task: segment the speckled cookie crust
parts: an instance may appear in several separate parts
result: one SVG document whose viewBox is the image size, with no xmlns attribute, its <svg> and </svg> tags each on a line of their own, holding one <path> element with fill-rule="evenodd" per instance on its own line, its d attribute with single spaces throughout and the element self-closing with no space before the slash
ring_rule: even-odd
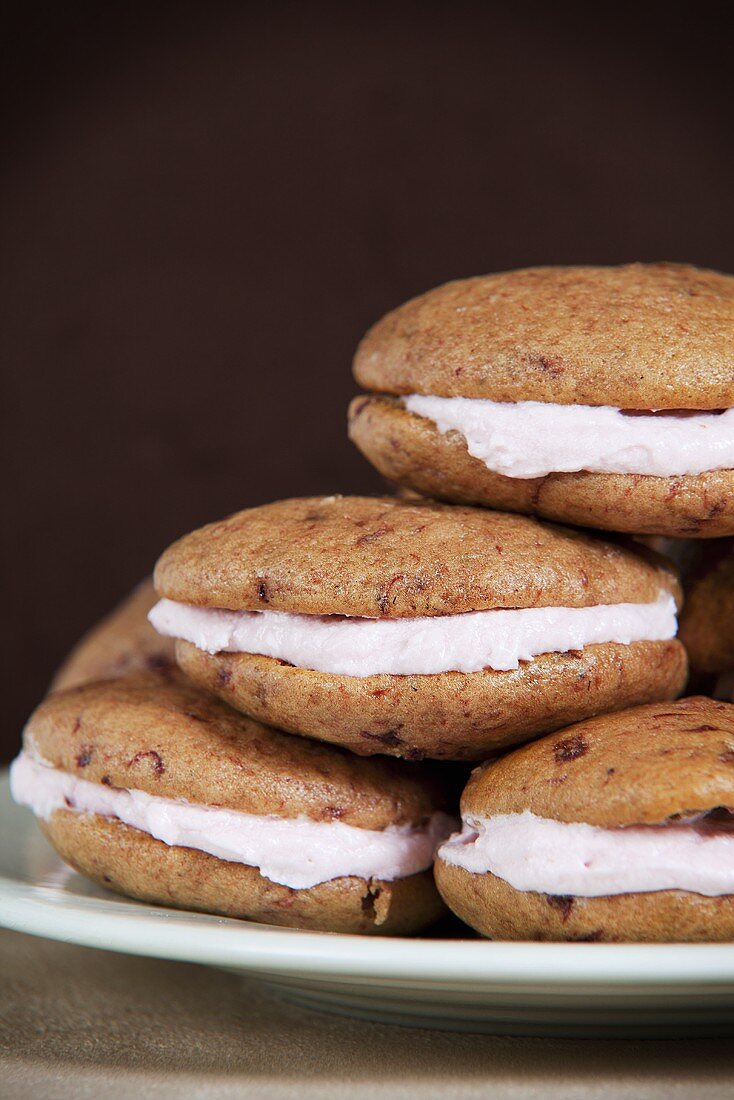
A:
<svg viewBox="0 0 734 1100">
<path fill-rule="evenodd" d="M 434 884 L 430 870 L 393 882 L 343 877 L 299 891 L 271 882 L 252 867 L 222 861 L 200 851 L 177 847 L 173 848 L 118 821 L 59 810 L 41 827 L 60 855 L 79 872 L 111 890 L 147 902 L 263 922 L 267 924 L 346 933 L 379 934 L 408 934 L 426 928 L 446 912 Z"/>
<path fill-rule="evenodd" d="M 713 409 L 734 406 L 734 277 L 681 264 L 659 263 L 601 267 L 548 267 L 506 272 L 455 281 L 418 296 L 386 315 L 366 334 L 356 353 L 354 371 L 358 382 L 366 389 L 395 394 L 419 393 L 507 401 L 527 400 L 613 406 L 637 409 L 666 408 Z"/>
<path fill-rule="evenodd" d="M 85 634 L 72 650 L 54 676 L 49 690 L 60 690 L 96 680 L 123 676 L 142 670 L 167 672 L 175 667 L 173 641 L 157 634 L 146 618 L 157 598 L 151 579 L 146 579 L 106 617 Z"/>
<path fill-rule="evenodd" d="M 656 699 L 673 699 L 684 687 L 687 667 L 685 652 L 677 639 L 666 642 L 594 645 L 575 653 L 542 655 L 512 671 L 452 672 L 434 675 L 345 677 L 296 668 L 271 658 L 246 654 L 208 654 L 185 642 L 177 642 L 177 660 L 188 677 L 235 707 L 283 729 L 342 745 L 357 754 L 389 754 L 414 760 L 431 759 L 480 760 L 501 749 L 588 716 Z"/>
<path fill-rule="evenodd" d="M 296 498 L 246 510 L 183 537 L 162 555 L 155 570 L 156 589 L 163 597 L 200 606 L 375 617 L 400 617 L 453 614 L 496 607 L 587 606 L 605 603 L 654 601 L 662 589 L 679 594 L 677 578 L 661 561 L 578 532 L 519 516 L 425 502 L 415 503 L 391 497 Z"/>
<path fill-rule="evenodd" d="M 477 813 L 514 813 L 529 810 L 535 814 L 567 822 L 580 821 L 606 828 L 638 824 L 657 824 L 680 815 L 703 812 L 719 806 L 734 805 L 734 705 L 699 696 L 668 703 L 655 703 L 597 717 L 531 744 L 494 763 L 475 770 L 462 798 L 462 811 Z"/>
<path fill-rule="evenodd" d="M 499 940 L 526 940 L 592 942 L 723 942 L 734 940 L 734 896 L 709 897 L 680 891 L 643 892 L 590 898 L 519 891 L 502 879 L 491 874 L 477 875 L 438 860 L 435 869 L 436 879 L 443 897 L 456 916 L 485 936 Z"/>
<path fill-rule="evenodd" d="M 605 530 L 683 538 L 716 538 L 734 534 L 734 470 L 721 470 L 668 478 L 642 475 L 590 473 L 553 473 L 533 479 L 512 478 L 490 471 L 482 461 L 469 454 L 464 438 L 456 430 L 443 435 L 430 420 L 408 412 L 396 398 L 363 394 L 352 401 L 349 411 L 349 435 L 358 448 L 386 479 L 431 497 L 540 516 L 547 519 Z"/>
<path fill-rule="evenodd" d="M 302 813 L 316 820 L 337 820 L 359 827 L 378 830 L 390 824 L 420 824 L 442 803 L 442 795 L 433 775 L 392 760 L 364 760 L 337 748 L 290 735 L 245 717 L 182 679 L 166 682 L 156 675 L 140 673 L 121 680 L 94 683 L 47 696 L 30 718 L 24 732 L 24 745 L 31 754 L 85 780 L 115 787 L 138 789 L 157 796 L 220 807 L 246 813 L 296 817 Z"/>
<path fill-rule="evenodd" d="M 462 797 L 462 813 L 489 815 L 530 811 L 541 817 L 608 828 L 641 824 L 660 824 L 723 807 L 734 808 L 734 705 L 693 696 L 676 702 L 643 706 L 581 722 L 475 770 Z M 734 939 L 734 896 L 707 897 L 690 892 L 671 890 L 588 898 L 519 891 L 493 874 L 475 874 L 437 860 L 436 879 L 446 902 L 460 918 L 488 937 L 518 939 L 614 941 L 697 941 Z"/>
</svg>

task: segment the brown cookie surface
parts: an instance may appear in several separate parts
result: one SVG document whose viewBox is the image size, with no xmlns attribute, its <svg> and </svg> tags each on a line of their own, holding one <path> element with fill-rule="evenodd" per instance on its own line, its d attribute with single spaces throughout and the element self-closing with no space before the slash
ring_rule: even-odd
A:
<svg viewBox="0 0 734 1100">
<path fill-rule="evenodd" d="M 30 718 L 23 735 L 26 751 L 79 778 L 113 787 L 141 790 L 153 795 L 253 814 L 273 814 L 291 819 L 302 813 L 315 820 L 334 820 L 369 829 L 422 822 L 441 804 L 441 793 L 432 776 L 397 761 L 363 759 L 333 747 L 280 732 L 243 716 L 180 678 L 169 682 L 153 674 L 139 673 L 124 679 L 90 684 L 48 696 Z"/>
<path fill-rule="evenodd" d="M 579 723 L 474 770 L 462 797 L 462 817 L 468 819 L 529 811 L 538 817 L 564 822 L 579 822 L 611 830 L 624 826 L 661 825 L 712 811 L 734 810 L 734 706 L 695 696 L 672 703 L 641 706 Z M 497 939 L 672 942 L 723 941 L 734 939 L 734 895 L 708 896 L 677 888 L 587 897 L 519 890 L 493 872 L 474 873 L 439 858 L 435 867 L 437 885 L 452 911 L 482 934 Z"/>
<path fill-rule="evenodd" d="M 295 890 L 269 881 L 253 867 L 222 861 L 198 850 L 169 846 L 116 820 L 59 810 L 41 827 L 60 855 L 78 871 L 108 889 L 144 901 L 181 908 L 192 909 L 276 925 L 346 933 L 407 934 L 429 926 L 446 912 L 429 871 L 391 882 L 344 876 L 307 889 Z"/>
<path fill-rule="evenodd" d="M 614 531 L 682 538 L 719 538 L 734 533 L 734 470 L 720 470 L 671 478 L 629 474 L 578 473 L 552 473 L 542 477 L 527 479 L 512 478 L 490 471 L 481 460 L 469 454 L 465 440 L 459 432 L 441 433 L 431 420 L 410 413 L 396 398 L 365 394 L 352 400 L 349 412 L 349 437 L 387 480 L 435 498 L 541 516 L 551 520 Z"/>
<path fill-rule="evenodd" d="M 635 409 L 712 409 L 734 407 L 734 277 L 681 264 L 658 263 L 602 267 L 546 267 L 507 272 L 455 281 L 425 293 L 386 315 L 366 334 L 357 351 L 353 370 L 359 383 L 367 389 L 396 394 L 418 393 L 515 402 L 522 400 L 614 406 Z"/>
<path fill-rule="evenodd" d="M 481 760 L 498 750 L 588 716 L 657 699 L 673 699 L 685 684 L 687 666 L 684 649 L 677 640 L 664 642 L 592 645 L 579 652 L 542 655 L 512 671 L 451 672 L 433 675 L 350 677 L 334 675 L 288 666 L 272 658 L 246 654 L 208 654 L 185 642 L 177 642 L 177 660 L 186 675 L 236 708 L 283 729 L 342 745 L 358 754 L 388 754 L 413 759 Z"/>
<path fill-rule="evenodd" d="M 237 610 L 272 610 L 324 615 L 399 617 L 452 614 L 498 607 L 587 606 L 606 603 L 654 601 L 662 589 L 678 594 L 677 578 L 662 562 L 578 532 L 514 515 L 393 498 L 333 497 L 293 499 L 246 510 L 183 537 L 162 555 L 154 573 L 159 594 L 184 603 Z"/>
<path fill-rule="evenodd" d="M 173 641 L 157 634 L 146 618 L 157 599 L 152 579 L 146 579 L 106 617 L 96 625 L 77 643 L 55 675 L 50 687 L 51 691 L 61 690 L 96 680 L 122 676 L 138 671 L 166 671 L 175 667 Z"/>
<path fill-rule="evenodd" d="M 436 880 L 442 894 L 455 914 L 484 935 L 494 939 L 593 942 L 723 942 L 734 940 L 734 895 L 711 897 L 682 891 L 670 890 L 595 897 L 572 897 L 517 890 L 504 880 L 491 874 L 474 874 L 438 860 L 435 869 Z"/>
<path fill-rule="evenodd" d="M 734 705 L 702 697 L 690 697 L 671 703 L 654 703 L 586 720 L 520 749 L 507 756 L 475 770 L 462 796 L 462 813 L 485 815 L 521 813 L 527 809 L 537 816 L 565 822 L 582 822 L 606 828 L 660 823 L 722 807 L 734 807 Z"/>
<path fill-rule="evenodd" d="M 701 673 L 719 673 L 734 669 L 734 539 L 728 539 L 704 549 L 694 560 L 692 570 L 686 575 L 686 600 L 680 622 L 680 636 L 688 652 L 692 668 Z"/>
</svg>

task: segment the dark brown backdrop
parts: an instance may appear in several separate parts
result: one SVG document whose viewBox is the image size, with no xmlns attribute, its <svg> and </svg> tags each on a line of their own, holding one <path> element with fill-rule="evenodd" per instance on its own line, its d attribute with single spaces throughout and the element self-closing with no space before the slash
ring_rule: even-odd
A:
<svg viewBox="0 0 734 1100">
<path fill-rule="evenodd" d="M 2 176 L 4 395 L 3 669 L 8 679 L 2 737 L 7 754 L 60 658 L 82 630 L 148 571 L 160 550 L 178 533 L 237 508 L 288 494 L 376 489 L 379 482 L 345 439 L 344 410 L 353 388 L 348 367 L 353 346 L 370 321 L 406 297 L 452 277 L 536 263 L 668 258 L 734 269 L 732 145 L 728 46 L 700 6 L 679 24 L 670 21 L 675 7 L 589 19 L 490 4 L 186 6 L 159 4 L 136 9 L 102 4 L 29 8 L 3 36 L 10 111 Z"/>
</svg>

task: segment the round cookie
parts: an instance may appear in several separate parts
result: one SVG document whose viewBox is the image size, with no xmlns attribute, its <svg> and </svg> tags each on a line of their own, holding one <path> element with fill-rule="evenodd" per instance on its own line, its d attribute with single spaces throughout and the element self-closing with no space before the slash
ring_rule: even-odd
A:
<svg viewBox="0 0 734 1100">
<path fill-rule="evenodd" d="M 457 428 L 440 430 L 436 420 L 406 408 L 403 398 L 412 395 L 468 400 L 471 406 L 501 402 L 505 409 L 529 401 L 552 407 L 597 406 L 636 412 L 693 410 L 717 412 L 734 408 L 734 277 L 677 264 L 633 264 L 617 267 L 551 267 L 515 271 L 452 282 L 415 298 L 387 315 L 368 332 L 357 350 L 354 366 L 356 380 L 373 395 L 354 398 L 349 411 L 350 438 L 386 478 L 434 498 L 519 511 L 584 526 L 673 537 L 719 537 L 734 533 L 734 469 L 713 467 L 663 476 L 648 472 L 649 456 L 629 467 L 593 470 L 582 454 L 576 466 L 553 465 L 554 451 L 551 443 L 542 475 L 507 474 L 497 456 L 485 460 L 469 452 L 468 437 Z M 557 444 L 566 444 L 573 429 L 560 428 Z M 534 437 L 530 429 L 518 445 Z"/>
<path fill-rule="evenodd" d="M 208 654 L 183 640 L 176 643 L 176 656 L 182 670 L 194 682 L 243 711 L 286 730 L 341 745 L 360 755 L 384 753 L 416 761 L 424 759 L 475 761 L 586 716 L 630 706 L 646 698 L 677 696 L 686 680 L 686 663 L 683 648 L 678 641 L 640 642 L 629 645 L 595 645 L 571 653 L 542 655 L 512 671 L 449 672 L 429 675 L 346 677 L 282 664 L 271 658 L 248 654 Z"/>
<path fill-rule="evenodd" d="M 49 690 L 53 691 L 65 689 L 96 680 L 124 676 L 139 670 L 167 672 L 175 668 L 174 645 L 170 640 L 159 635 L 148 622 L 148 614 L 157 598 L 151 577 L 140 583 L 127 598 L 100 622 L 84 635 L 72 650 L 56 673 Z"/>
<path fill-rule="evenodd" d="M 451 820 L 442 813 L 445 795 L 432 772 L 396 761 L 361 759 L 338 749 L 276 731 L 239 714 L 182 680 L 168 681 L 154 674 L 138 673 L 116 681 L 98 682 L 48 696 L 29 720 L 24 735 L 24 751 L 12 767 L 12 786 L 15 799 L 33 806 L 50 841 L 70 865 L 106 887 L 142 900 L 287 926 L 360 933 L 407 933 L 429 926 L 444 910 L 431 877 L 433 838 L 447 835 Z M 341 866 L 356 843 L 359 873 L 328 874 L 334 858 Z M 239 854 L 247 843 L 258 845 L 262 858 L 247 863 Z M 317 879 L 308 886 L 291 886 L 280 879 L 302 880 Z M 363 873 L 370 859 L 385 875 Z M 365 845 L 377 846 L 377 854 L 359 855 Z M 163 835 L 168 827 L 177 829 L 177 842 Z M 266 876 L 263 866 L 279 868 L 276 878 Z"/>
<path fill-rule="evenodd" d="M 343 745 L 360 754 L 385 753 L 415 759 L 481 760 L 497 750 L 590 715 L 655 699 L 673 698 L 683 687 L 686 671 L 684 648 L 671 636 L 622 641 L 609 636 L 585 646 L 536 647 L 531 658 L 490 667 L 489 654 L 475 649 L 468 665 L 449 659 L 439 668 L 450 632 L 467 627 L 462 616 L 506 609 L 510 614 L 503 629 L 510 630 L 520 610 L 596 609 L 604 616 L 609 605 L 652 605 L 659 599 L 679 596 L 676 577 L 659 557 L 524 517 L 393 498 L 328 497 L 289 500 L 243 511 L 182 538 L 164 553 L 155 569 L 156 586 L 164 601 L 152 614 L 155 625 L 178 638 L 175 657 L 188 677 L 237 708 L 279 728 Z M 228 631 L 266 626 L 278 635 L 265 649 L 259 641 L 235 642 L 218 632 L 224 608 Z M 312 635 L 327 628 L 325 653 L 294 651 L 291 632 Z M 360 650 L 373 623 L 381 630 L 386 622 L 397 624 L 377 654 Z M 420 634 L 414 665 L 391 639 L 399 628 Z M 342 669 L 348 647 L 356 648 L 349 674 Z"/>
<path fill-rule="evenodd" d="M 674 703 L 646 705 L 585 721 L 475 769 L 462 797 L 463 834 L 440 848 L 435 871 L 439 888 L 448 905 L 461 919 L 488 937 L 506 939 L 604 941 L 726 941 L 734 938 L 734 705 L 694 696 Z M 718 883 L 707 893 L 690 887 L 691 866 L 703 873 L 711 862 L 700 845 L 703 838 L 727 845 L 727 856 L 714 860 Z M 603 859 L 617 860 L 616 872 L 633 876 L 618 893 L 608 887 L 616 869 Z M 678 876 L 685 886 L 662 885 L 665 876 Z M 665 836 L 684 846 L 674 857 Z M 578 892 L 567 890 L 567 882 L 582 880 Z M 646 855 L 635 865 L 634 850 Z M 614 850 L 620 844 L 644 845 Z"/>
<path fill-rule="evenodd" d="M 355 375 L 364 388 L 395 394 L 420 392 L 510 402 L 525 400 L 596 405 L 607 404 L 630 409 L 710 409 L 734 407 L 734 376 L 732 372 L 732 325 L 734 321 L 734 277 L 676 263 L 632 264 L 608 267 L 576 266 L 530 268 L 453 281 L 412 299 L 377 322 L 362 340 L 355 357 Z"/>
</svg>

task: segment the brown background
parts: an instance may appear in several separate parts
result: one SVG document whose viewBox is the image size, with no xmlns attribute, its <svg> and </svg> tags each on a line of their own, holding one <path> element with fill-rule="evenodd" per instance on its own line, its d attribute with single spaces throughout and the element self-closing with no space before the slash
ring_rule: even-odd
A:
<svg viewBox="0 0 734 1100">
<path fill-rule="evenodd" d="M 376 489 L 380 482 L 345 439 L 344 410 L 353 389 L 348 366 L 354 345 L 369 322 L 406 297 L 452 277 L 536 263 L 679 259 L 734 270 L 734 181 L 729 44 L 713 12 L 698 4 L 676 24 L 673 5 L 564 15 L 516 4 L 208 5 L 29 5 L 3 33 L 3 69 L 11 111 L 1 180 L 3 292 L 3 660 L 7 702 L 2 736 L 7 754 L 58 661 L 80 632 L 143 576 L 169 541 L 187 529 L 237 508 L 288 494 Z"/>
</svg>

